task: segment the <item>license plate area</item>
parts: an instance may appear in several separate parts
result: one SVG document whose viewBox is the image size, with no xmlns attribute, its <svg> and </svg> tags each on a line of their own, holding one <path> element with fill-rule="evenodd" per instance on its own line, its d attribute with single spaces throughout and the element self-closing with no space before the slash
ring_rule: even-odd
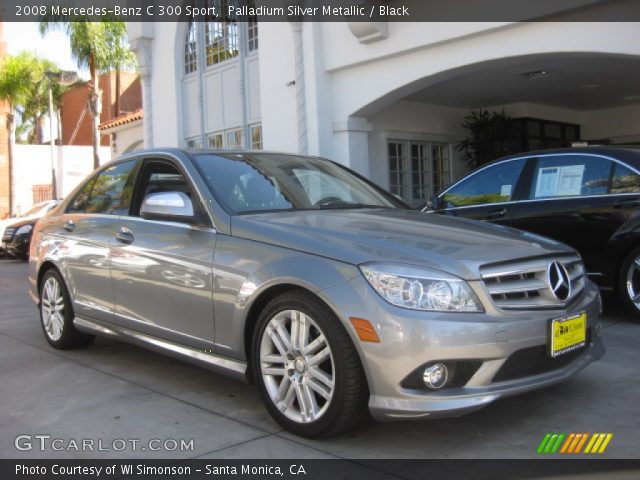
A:
<svg viewBox="0 0 640 480">
<path fill-rule="evenodd" d="M 550 343 L 549 355 L 554 358 L 578 349 L 584 347 L 586 344 L 587 319 L 586 312 L 580 313 L 554 319 L 550 323 Z"/>
</svg>

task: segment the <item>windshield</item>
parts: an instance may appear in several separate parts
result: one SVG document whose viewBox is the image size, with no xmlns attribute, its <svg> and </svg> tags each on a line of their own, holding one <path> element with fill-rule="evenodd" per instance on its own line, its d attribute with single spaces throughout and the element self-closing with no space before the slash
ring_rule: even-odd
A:
<svg viewBox="0 0 640 480">
<path fill-rule="evenodd" d="M 36 205 L 22 215 L 23 216 L 31 216 L 36 214 L 41 211 L 41 210 L 46 211 L 46 207 L 48 207 L 48 202 L 44 203 L 41 203 Z"/>
<path fill-rule="evenodd" d="M 329 161 L 315 158 L 281 154 L 230 154 L 226 155 L 198 154 L 193 155 L 196 164 L 217 200 L 233 213 L 239 213 L 281 210 L 332 209 L 349 208 L 408 208 L 399 200 L 351 172 Z"/>
</svg>

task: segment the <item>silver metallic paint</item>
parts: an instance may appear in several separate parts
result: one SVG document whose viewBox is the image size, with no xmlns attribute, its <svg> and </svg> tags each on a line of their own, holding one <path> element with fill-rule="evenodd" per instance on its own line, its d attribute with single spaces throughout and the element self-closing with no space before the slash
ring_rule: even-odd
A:
<svg viewBox="0 0 640 480">
<path fill-rule="evenodd" d="M 490 385 L 491 378 L 510 354 L 519 349 L 546 343 L 548 319 L 586 310 L 589 326 L 594 327 L 599 317 L 600 301 L 597 289 L 589 281 L 583 293 L 566 309 L 510 312 L 497 309 L 480 279 L 480 265 L 501 261 L 573 253 L 568 247 L 535 235 L 483 223 L 400 210 L 306 211 L 230 216 L 211 195 L 186 153 L 175 149 L 131 154 L 123 158 L 167 158 L 176 164 L 195 187 L 212 223 L 208 228 L 128 217 L 64 214 L 70 197 L 37 225 L 33 238 L 29 271 L 32 298 L 38 301 L 37 280 L 45 261 L 59 269 L 70 290 L 78 329 L 140 344 L 237 377 L 243 375 L 249 358 L 245 346 L 248 316 L 252 305 L 273 286 L 290 285 L 310 290 L 328 305 L 349 333 L 360 356 L 371 392 L 370 409 L 377 419 L 421 417 L 428 415 L 455 415 L 481 407 L 494 399 L 563 380 L 603 354 L 603 350 L 596 334 L 588 351 L 565 367 L 544 375 Z M 388 305 L 369 285 L 356 266 L 371 261 L 399 262 L 442 270 L 466 279 L 486 309 L 484 313 L 441 313 L 413 311 Z M 486 361 L 465 388 L 445 389 L 436 392 L 408 390 L 399 386 L 404 376 L 423 363 L 431 360 L 479 358 Z M 348 319 L 352 316 L 371 320 L 382 343 L 361 343 Z M 119 244 L 115 236 L 122 226 L 130 229 L 135 239 L 130 245 Z M 73 233 L 63 228 L 70 218 L 77 224 Z"/>
</svg>

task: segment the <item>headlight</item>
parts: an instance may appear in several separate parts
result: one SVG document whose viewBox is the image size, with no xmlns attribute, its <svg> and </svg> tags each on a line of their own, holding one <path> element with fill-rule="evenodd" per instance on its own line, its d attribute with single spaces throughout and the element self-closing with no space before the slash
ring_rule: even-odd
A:
<svg viewBox="0 0 640 480">
<path fill-rule="evenodd" d="M 457 277 L 438 271 L 424 268 L 390 264 L 373 263 L 361 265 L 360 269 L 369 283 L 383 299 L 396 306 L 409 309 L 428 311 L 463 312 L 483 312 L 483 307 L 473 291 L 465 281 Z"/>
<path fill-rule="evenodd" d="M 28 234 L 33 229 L 33 225 L 29 224 L 27 224 L 20 227 L 15 231 L 14 235 L 19 235 Z"/>
</svg>

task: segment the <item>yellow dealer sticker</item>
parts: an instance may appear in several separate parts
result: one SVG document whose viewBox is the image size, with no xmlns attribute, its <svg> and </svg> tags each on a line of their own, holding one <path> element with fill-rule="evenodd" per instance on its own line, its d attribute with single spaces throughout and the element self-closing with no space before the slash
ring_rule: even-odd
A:
<svg viewBox="0 0 640 480">
<path fill-rule="evenodd" d="M 552 320 L 551 325 L 551 347 L 550 352 L 552 357 L 556 357 L 584 346 L 586 342 L 586 327 L 587 321 L 586 312 Z"/>
</svg>

